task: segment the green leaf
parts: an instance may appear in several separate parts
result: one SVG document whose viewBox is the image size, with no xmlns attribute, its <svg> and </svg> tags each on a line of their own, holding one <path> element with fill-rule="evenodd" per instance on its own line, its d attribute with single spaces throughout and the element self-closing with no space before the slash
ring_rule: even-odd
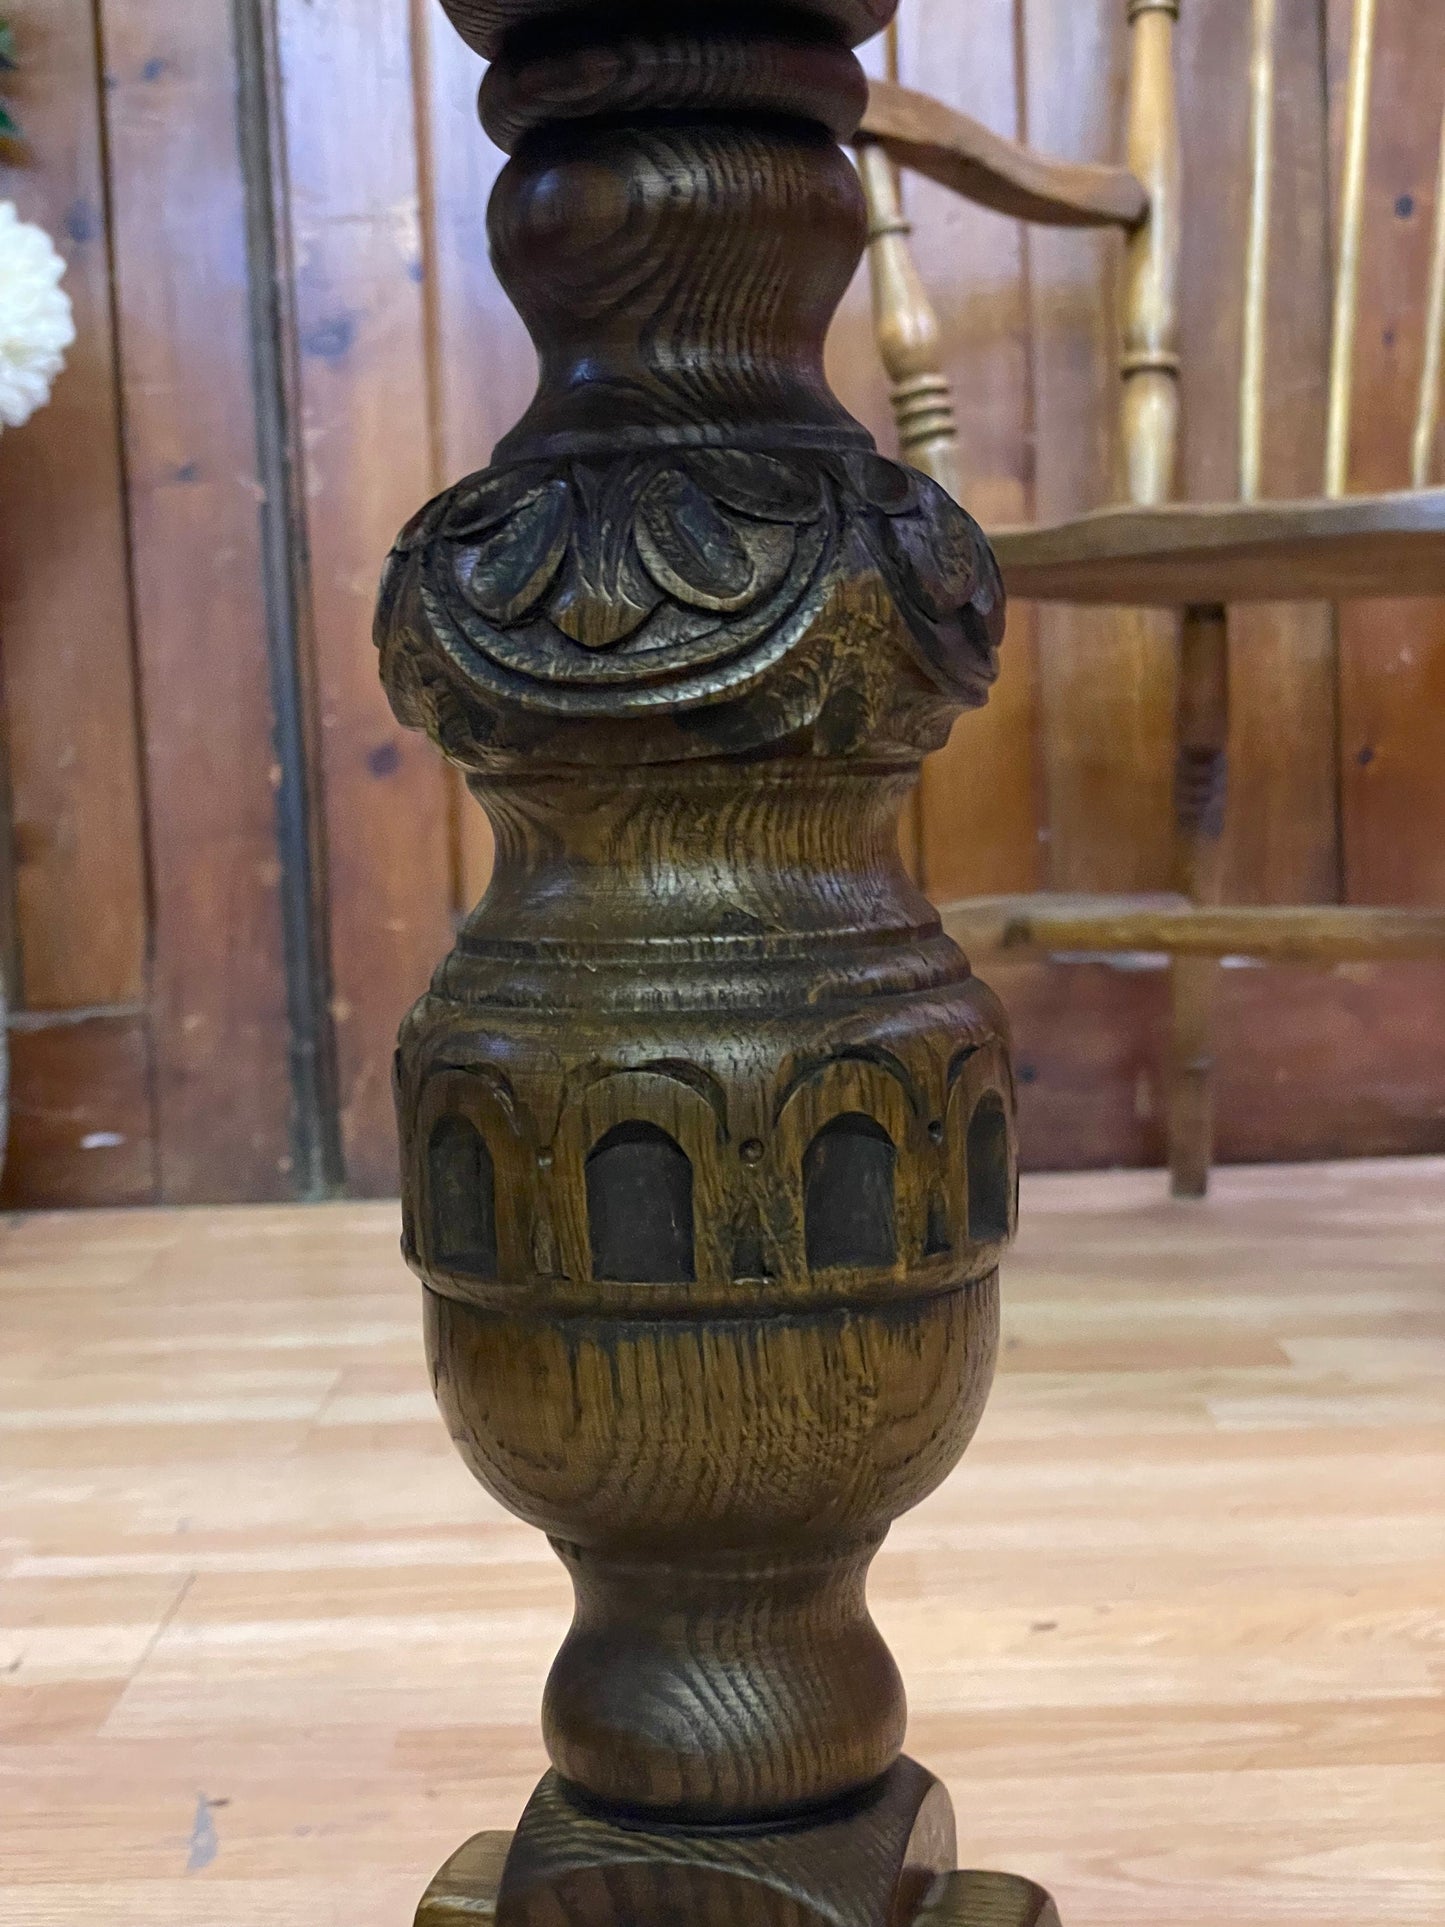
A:
<svg viewBox="0 0 1445 1927">
<path fill-rule="evenodd" d="M 17 64 L 15 55 L 13 30 L 8 22 L 0 20 L 0 68 L 7 70 L 14 70 Z"/>
<path fill-rule="evenodd" d="M 0 100 L 0 138 L 8 139 L 17 137 L 20 132 L 20 127 L 4 103 Z"/>
</svg>

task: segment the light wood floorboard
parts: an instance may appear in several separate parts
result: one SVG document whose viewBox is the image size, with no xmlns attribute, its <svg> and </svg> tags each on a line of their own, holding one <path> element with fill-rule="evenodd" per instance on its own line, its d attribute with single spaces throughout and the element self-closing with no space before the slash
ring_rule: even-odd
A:
<svg viewBox="0 0 1445 1927">
<path fill-rule="evenodd" d="M 1445 1531 L 1445 1161 L 1222 1172 L 1207 1205 L 1170 1204 L 1157 1173 L 1039 1179 L 1025 1185 L 1025 1234 L 1006 1275 L 1007 1327 L 1000 1382 L 975 1447 L 943 1492 L 900 1524 L 876 1570 L 875 1608 L 910 1681 L 913 1750 L 952 1784 L 966 1863 L 1028 1873 L 1057 1891 L 1066 1927 L 1438 1927 L 1445 1918 L 1445 1724 L 1441 1696 Z M 420 1350 L 417 1288 L 397 1259 L 394 1207 L 344 1206 L 0 1219 L 0 1910 L 7 1927 L 402 1927 L 433 1869 L 471 1830 L 512 1824 L 544 1763 L 536 1728 L 542 1679 L 569 1612 L 565 1581 L 543 1541 L 486 1500 L 455 1460 L 431 1405 Z"/>
</svg>

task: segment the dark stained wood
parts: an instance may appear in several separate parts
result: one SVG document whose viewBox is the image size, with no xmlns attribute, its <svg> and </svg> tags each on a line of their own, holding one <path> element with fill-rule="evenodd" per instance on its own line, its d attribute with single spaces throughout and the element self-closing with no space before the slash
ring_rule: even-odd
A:
<svg viewBox="0 0 1445 1927">
<path fill-rule="evenodd" d="M 409 523 L 387 564 L 376 625 L 383 679 L 400 722 L 424 729 L 462 771 L 497 832 L 494 883 L 403 1029 L 397 1064 L 406 1254 L 423 1279 L 432 1382 L 462 1459 L 502 1502 L 553 1539 L 579 1604 L 545 1691 L 542 1726 L 552 1763 L 501 1863 L 498 1922 L 613 1927 L 648 1918 L 902 1927 L 955 1863 L 951 1805 L 934 1778 L 905 1758 L 903 1682 L 866 1608 L 865 1573 L 893 1518 L 935 1487 L 982 1415 L 997 1344 L 997 1263 L 1015 1225 L 1013 1087 L 1002 1015 L 902 869 L 897 821 L 923 758 L 994 683 L 1004 613 L 998 576 L 979 530 L 937 485 L 882 459 L 823 378 L 824 335 L 863 249 L 863 195 L 839 146 L 863 109 L 862 72 L 836 31 L 875 24 L 850 0 L 822 0 L 667 27 L 651 11 L 580 3 L 569 25 L 548 18 L 547 0 L 446 0 L 449 16 L 494 62 L 481 93 L 484 123 L 513 156 L 491 198 L 494 263 L 539 348 L 540 385 L 486 469 L 451 488 Z M 423 1925 L 491 1910 L 496 1854 L 468 1852 L 421 1907 Z"/>
<path fill-rule="evenodd" d="M 146 784 L 152 879 L 156 1121 L 161 1196 L 166 1200 L 267 1198 L 289 1191 L 292 1171 L 290 1045 L 270 746 L 273 727 L 261 558 L 244 189 L 240 173 L 233 30 L 228 6 L 208 0 L 178 10 L 164 0 L 101 0 L 132 561 L 142 702 L 146 719 Z"/>
<path fill-rule="evenodd" d="M 1020 220 L 1060 227 L 1133 227 L 1141 221 L 1149 205 L 1146 190 L 1126 168 L 1053 159 L 996 133 L 983 123 L 924 92 L 886 81 L 873 81 L 862 131 L 885 146 L 898 162 L 976 203 Z"/>
<path fill-rule="evenodd" d="M 923 1883 L 922 1903 L 904 1917 L 919 1927 L 1058 1927 L 1058 1914 L 1050 1895 L 1030 1881 L 1004 1874 L 970 1871 L 948 1872 Z M 417 1917 L 417 1927 L 478 1927 L 496 1919 L 512 1835 L 494 1832 L 475 1835 L 440 1871 L 424 1898 Z M 834 1866 L 832 1904 L 827 1918 L 835 1923 L 868 1918 L 866 1880 L 871 1869 L 846 1866 Z M 672 1869 L 673 1888 L 668 1892 L 665 1874 L 647 1896 L 638 1895 L 640 1920 L 665 1901 L 685 1906 L 685 1917 L 693 1917 L 700 1895 L 684 1885 L 685 1869 Z M 778 1896 L 779 1918 L 795 1923 L 799 1896 L 796 1891 Z M 748 1918 L 765 1920 L 773 1916 L 762 1910 Z"/>
<path fill-rule="evenodd" d="M 24 1205 L 28 1208 L 140 1205 L 155 1202 L 158 1189 L 157 1151 L 152 1104 L 149 1035 L 144 1013 L 57 1020 L 19 1017 L 10 1033 L 10 1143 L 0 1188 L 0 1206 Z"/>
<path fill-rule="evenodd" d="M 1177 504 L 1155 509 L 1106 509 L 1063 523 L 1031 530 L 994 530 L 996 550 L 1011 593 L 1032 599 L 1124 607 L 1182 608 L 1204 602 L 1277 602 L 1283 599 L 1345 600 L 1405 594 L 1436 595 L 1445 590 L 1445 488 L 1427 491 L 1245 504 Z"/>
<path fill-rule="evenodd" d="M 20 431 L 0 436 L 0 622 L 15 866 L 18 965 L 10 1002 L 49 1011 L 138 1002 L 145 994 L 147 935 L 146 878 L 111 291 L 96 49 L 90 0 L 40 0 L 17 23 L 23 45 L 23 65 L 5 86 L 26 131 L 26 144 L 0 151 L 0 196 L 52 233 L 68 264 L 66 286 L 76 311 L 78 339 L 50 405 Z"/>
</svg>

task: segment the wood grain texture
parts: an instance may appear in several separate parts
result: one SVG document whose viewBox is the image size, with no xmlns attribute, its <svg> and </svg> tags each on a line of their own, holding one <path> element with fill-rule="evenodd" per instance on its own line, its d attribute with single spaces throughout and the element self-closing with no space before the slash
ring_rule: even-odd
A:
<svg viewBox="0 0 1445 1927">
<path fill-rule="evenodd" d="M 1445 582 L 1445 489 L 1301 501 L 1100 510 L 1060 525 L 1023 530 L 998 529 L 993 536 L 1008 585 L 1019 597 L 1082 604 L 1183 608 L 1192 604 L 1364 599 L 1404 594 L 1436 596 Z"/>
<path fill-rule="evenodd" d="M 873 82 L 862 131 L 883 146 L 897 162 L 973 202 L 1010 217 L 1048 226 L 1133 228 L 1143 220 L 1149 205 L 1148 189 L 1128 169 L 1053 159 L 1000 135 L 980 121 L 919 90 L 883 80 Z"/>
<path fill-rule="evenodd" d="M 0 195 L 55 235 L 67 263 L 66 287 L 75 309 L 78 340 L 50 406 L 25 429 L 0 438 L 0 616 L 18 930 L 18 970 L 9 987 L 11 1005 L 52 1011 L 136 1002 L 145 995 L 147 954 L 146 861 L 121 468 L 119 404 L 97 57 L 89 0 L 49 0 L 26 10 L 23 66 L 6 90 L 26 130 L 26 146 L 8 143 L 0 160 Z"/>
<path fill-rule="evenodd" d="M 824 337 L 863 250 L 863 196 L 838 145 L 862 112 L 862 70 L 837 40 L 782 11 L 666 30 L 647 11 L 585 9 L 574 26 L 510 32 L 481 89 L 483 123 L 511 155 L 488 209 L 493 260 L 538 349 L 538 391 L 492 460 L 413 517 L 388 560 L 375 627 L 383 679 L 400 722 L 427 730 L 489 812 L 498 844 L 492 886 L 403 1028 L 397 1063 L 406 1254 L 424 1282 L 431 1378 L 452 1439 L 479 1482 L 551 1541 L 572 1578 L 577 1610 L 543 1695 L 543 1734 L 552 1763 L 507 1851 L 496 1915 L 502 1927 L 671 1917 L 886 1927 L 954 1860 L 948 1796 L 902 1754 L 903 1681 L 866 1608 L 865 1576 L 890 1522 L 940 1483 L 978 1425 L 995 1358 L 998 1259 L 1013 1230 L 1017 1166 L 1003 1018 L 901 868 L 898 819 L 922 758 L 995 680 L 1004 606 L 995 568 L 979 530 L 934 482 L 883 460 L 825 383 Z"/>
<path fill-rule="evenodd" d="M 141 1010 L 40 1019 L 14 1017 L 10 1034 L 10 1147 L 0 1204 L 57 1207 L 75 1203 L 99 1206 L 152 1204 L 159 1190 L 149 1027 Z"/>
<path fill-rule="evenodd" d="M 961 201 L 929 180 L 907 181 L 908 204 L 931 237 L 927 258 L 931 290 L 940 305 L 942 365 L 952 382 L 960 431 L 960 495 L 987 528 L 1006 525 L 1029 513 L 1033 504 L 1031 360 L 1025 230 Z M 948 745 L 925 762 L 921 791 L 920 873 L 934 902 L 1042 879 L 1038 813 L 1042 782 L 1037 718 L 1038 672 L 1034 610 L 1016 604 L 1011 611 L 1008 646 L 989 705 L 957 727 Z M 970 33 L 959 36 L 951 11 L 934 0 L 911 0 L 900 26 L 900 50 L 907 69 L 954 100 L 970 102 L 1005 136 L 1020 133 L 1021 80 L 1012 5 L 979 7 Z"/>
<path fill-rule="evenodd" d="M 178 11 L 159 0 L 104 0 L 100 10 L 123 385 L 130 530 L 141 691 L 146 717 L 146 787 L 154 896 L 152 933 L 157 1133 L 162 1197 L 264 1198 L 288 1187 L 291 1167 L 289 1046 L 274 799 L 268 750 L 272 729 L 257 493 L 257 430 L 251 379 L 245 209 L 239 162 L 236 73 L 230 9 L 211 0 Z"/>
<path fill-rule="evenodd" d="M 1046 886 L 1063 890 L 1148 891 L 1166 887 L 1171 877 L 1175 642 L 1173 622 L 1143 614 L 1060 607 L 1038 612 Z M 1045 526 L 1121 498 L 1124 466 L 1118 393 L 1117 348 L 1123 265 L 1116 237 L 1041 230 L 1029 238 L 1037 486 L 1034 515 Z M 1118 156 L 1124 124 L 1128 50 L 1127 11 L 1113 0 L 1085 0 L 1064 9 L 1051 0 L 1024 0 L 1021 15 L 1028 136 L 1047 137 L 1050 149 L 1093 161 Z"/>
<path fill-rule="evenodd" d="M 1429 958 L 1445 951 L 1445 911 L 1356 906 L 1226 906 L 1197 904 L 1182 896 L 1106 897 L 1046 893 L 1030 896 L 969 899 L 943 909 L 943 924 L 971 956 L 1048 951 L 1144 952 L 1199 957 L 1237 956 L 1288 963 L 1327 963 L 1376 957 Z"/>
<path fill-rule="evenodd" d="M 1013 1868 L 1054 1889 L 1076 1927 L 1158 1927 L 1163 1896 L 1180 1927 L 1420 1927 L 1442 1908 L 1438 1630 L 1445 1422 L 1439 1383 L 1445 1162 L 1221 1172 L 1206 1206 L 1171 1207 L 1151 1174 L 1025 1180 L 1020 1243 L 1006 1267 L 1000 1377 L 963 1467 L 896 1529 L 873 1571 L 872 1608 L 910 1680 L 911 1742 L 955 1787 L 962 1865 Z M 477 1490 L 439 1423 L 416 1342 L 415 1287 L 397 1262 L 394 1205 L 6 1217 L 0 1221 L 0 1322 L 6 1337 L 0 1462 L 0 1754 L 6 1777 L 0 1914 L 16 1923 L 103 1921 L 110 1927 L 399 1926 L 450 1849 L 480 1827 L 510 1828 L 546 1763 L 536 1723 L 543 1679 L 572 1612 L 566 1577 L 543 1541 Z"/>
<path fill-rule="evenodd" d="M 1378 20 L 1370 142 L 1364 184 L 1364 226 L 1360 265 L 1362 312 L 1352 371 L 1355 401 L 1347 477 L 1351 491 L 1403 487 L 1409 483 L 1411 430 L 1424 342 L 1437 170 L 1431 151 L 1438 130 L 1445 24 L 1438 8 L 1412 3 L 1382 10 Z M 1445 688 L 1445 603 L 1438 599 L 1409 606 L 1398 603 L 1340 612 L 1340 761 L 1346 894 L 1354 901 L 1445 901 L 1445 862 L 1437 829 L 1445 807 L 1440 700 Z M 1338 136 L 1346 20 L 1330 8 L 1331 124 Z"/>
</svg>

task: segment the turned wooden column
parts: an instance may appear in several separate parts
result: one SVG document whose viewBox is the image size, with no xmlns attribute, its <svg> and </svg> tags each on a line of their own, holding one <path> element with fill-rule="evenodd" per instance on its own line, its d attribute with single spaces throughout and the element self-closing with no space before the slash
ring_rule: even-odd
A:
<svg viewBox="0 0 1445 1927">
<path fill-rule="evenodd" d="M 403 1030 L 397 1066 L 408 1256 L 423 1280 L 433 1383 L 458 1450 L 489 1491 L 550 1536 L 576 1585 L 577 1617 L 545 1689 L 544 1728 L 553 1765 L 510 1843 L 482 1836 L 439 1875 L 419 1918 L 438 1927 L 496 1908 L 503 1925 L 903 1923 L 931 1904 L 952 1918 L 1035 1920 L 1048 1903 L 1026 1883 L 957 1876 L 947 1795 L 902 1753 L 904 1688 L 864 1603 L 866 1571 L 890 1524 L 951 1470 L 978 1421 L 994 1367 L 998 1262 L 1014 1221 L 1013 1094 L 1004 1020 L 898 862 L 897 819 L 923 756 L 993 681 L 1004 606 L 990 552 L 972 522 L 933 482 L 884 460 L 826 387 L 823 337 L 865 241 L 862 193 L 839 144 L 858 125 L 866 86 L 850 46 L 884 25 L 893 0 L 668 9 L 582 0 L 444 0 L 456 27 L 491 64 L 481 93 L 484 125 L 510 156 L 489 210 L 493 259 L 540 352 L 540 390 L 488 470 L 449 490 L 405 531 L 388 566 L 377 626 L 384 675 L 395 709 L 458 762 L 497 829 L 496 880 Z"/>
</svg>

